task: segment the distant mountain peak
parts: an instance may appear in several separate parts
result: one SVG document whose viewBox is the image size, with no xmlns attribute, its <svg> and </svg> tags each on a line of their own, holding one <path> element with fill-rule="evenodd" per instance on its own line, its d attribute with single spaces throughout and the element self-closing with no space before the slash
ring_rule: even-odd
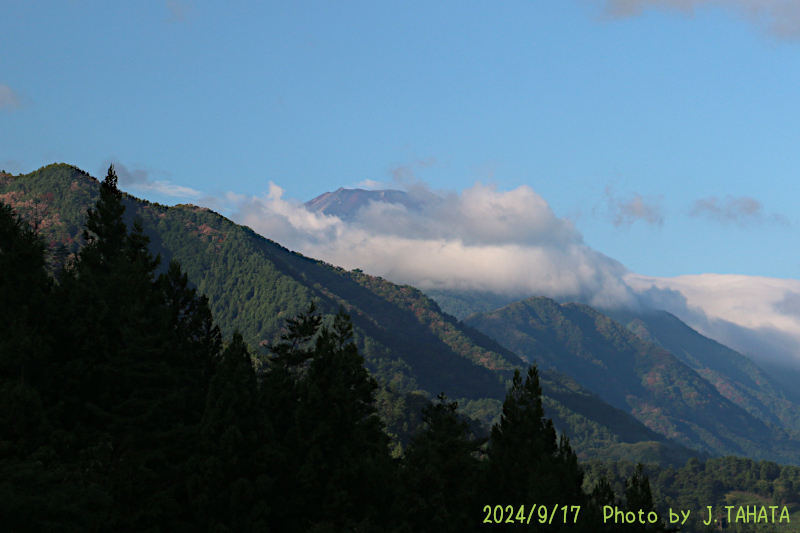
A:
<svg viewBox="0 0 800 533">
<path fill-rule="evenodd" d="M 413 211 L 420 211 L 424 206 L 441 202 L 441 198 L 427 191 L 420 191 L 408 192 L 390 189 L 380 190 L 348 189 L 341 187 L 335 191 L 324 193 L 305 203 L 306 208 L 329 215 L 334 215 L 346 220 L 354 218 L 359 210 L 365 207 L 371 202 L 379 202 L 402 205 Z"/>
</svg>

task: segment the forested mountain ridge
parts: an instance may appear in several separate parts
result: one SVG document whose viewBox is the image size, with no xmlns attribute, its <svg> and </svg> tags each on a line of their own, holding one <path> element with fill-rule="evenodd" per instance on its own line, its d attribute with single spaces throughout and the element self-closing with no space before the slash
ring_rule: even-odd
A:
<svg viewBox="0 0 800 533">
<path fill-rule="evenodd" d="M 796 434 L 800 433 L 800 390 L 784 387 L 749 358 L 695 331 L 673 315 L 665 311 L 632 312 L 621 310 L 605 312 L 644 340 L 654 343 L 670 352 L 709 382 L 724 396 L 758 418 L 783 427 Z"/>
<path fill-rule="evenodd" d="M 197 293 L 175 260 L 159 275 L 160 257 L 154 256 L 140 216 L 128 228 L 113 166 L 100 187 L 100 199 L 87 211 L 83 246 L 66 267 L 47 271 L 46 245 L 41 235 L 6 204 L 0 204 L 0 413 L 0 522 L 7 531 L 67 531 L 350 532 L 473 531 L 489 529 L 517 530 L 548 521 L 548 531 L 665 531 L 641 465 L 624 484 L 624 500 L 602 478 L 590 491 L 583 488 L 584 472 L 566 437 L 557 435 L 551 420 L 545 416 L 536 366 L 515 371 L 489 442 L 475 438 L 457 414 L 458 405 L 442 395 L 422 408 L 423 423 L 411 438 L 402 457 L 390 454 L 390 438 L 377 414 L 379 384 L 369 375 L 353 338 L 353 323 L 342 307 L 327 324 L 314 303 L 285 323 L 285 333 L 271 346 L 258 374 L 248 347 L 238 330 L 224 347 L 206 297 Z M 605 521 L 608 508 L 649 519 L 620 528 Z"/>
<path fill-rule="evenodd" d="M 800 376 L 793 367 L 760 358 L 758 365 L 747 357 L 702 335 L 669 313 L 653 310 L 597 309 L 602 313 L 625 325 L 644 340 L 661 346 L 695 371 L 725 397 L 757 418 L 783 427 L 794 434 L 800 432 L 800 396 L 796 384 Z M 462 320 L 475 313 L 494 311 L 523 298 L 486 291 L 446 289 L 427 289 L 426 294 L 434 299 L 443 311 Z M 334 214 L 340 217 L 355 218 L 369 196 L 369 201 L 389 203 L 397 202 L 398 191 L 367 191 L 341 189 L 318 196 L 305 204 L 328 214 Z"/>
<path fill-rule="evenodd" d="M 153 251 L 161 254 L 165 262 L 177 258 L 199 291 L 208 297 L 212 311 L 224 334 L 230 336 L 236 327 L 250 345 L 263 347 L 278 340 L 283 331 L 284 320 L 301 312 L 308 301 L 315 300 L 323 313 L 331 314 L 342 305 L 353 316 L 358 344 L 368 363 L 379 377 L 403 390 L 445 391 L 453 397 L 501 399 L 514 367 L 521 367 L 524 363 L 509 352 L 501 355 L 482 348 L 453 329 L 454 319 L 449 327 L 441 320 L 429 321 L 433 328 L 426 328 L 417 317 L 439 312 L 436 304 L 412 287 L 400 287 L 358 272 L 350 272 L 295 253 L 208 209 L 191 205 L 168 207 L 150 203 L 125 195 L 126 220 L 141 217 L 145 233 L 150 237 Z M 0 190 L 0 198 L 21 213 L 42 217 L 45 222 L 39 226 L 52 246 L 64 243 L 74 254 L 81 242 L 80 217 L 96 198 L 98 182 L 79 170 L 65 165 L 51 165 L 23 177 L 5 180 L 5 188 Z M 464 348 L 463 353 L 454 349 L 457 342 Z M 63 217 L 64 212 L 76 215 L 71 218 Z M 391 303 L 383 295 L 393 295 Z"/>
<path fill-rule="evenodd" d="M 561 304 L 542 296 L 514 303 L 493 312 L 473 315 L 466 320 L 468 324 L 497 339 L 508 348 L 531 362 L 535 360 L 543 369 L 551 368 L 567 374 L 611 404 L 632 414 L 647 426 L 685 445 L 714 453 L 742 455 L 797 464 L 800 459 L 800 442 L 781 427 L 756 417 L 724 397 L 705 379 L 664 349 L 642 340 L 620 324 L 590 307 L 579 304 Z"/>
<path fill-rule="evenodd" d="M 227 339 L 238 328 L 248 345 L 261 348 L 255 357 L 263 362 L 268 346 L 274 345 L 285 331 L 285 320 L 302 311 L 310 300 L 316 301 L 329 323 L 340 304 L 352 316 L 356 343 L 373 375 L 399 392 L 423 391 L 431 398 L 441 391 L 459 400 L 465 414 L 488 421 L 497 419 L 506 385 L 515 367 L 524 367 L 526 363 L 494 341 L 440 312 L 437 304 L 412 287 L 395 285 L 385 280 L 356 271 L 349 272 L 293 252 L 205 208 L 189 205 L 167 207 L 123 195 L 127 223 L 140 216 L 152 250 L 162 255 L 164 265 L 176 258 L 201 293 L 207 296 L 216 321 Z M 558 428 L 567 432 L 581 457 L 622 458 L 682 464 L 693 453 L 645 428 L 631 416 L 605 404 L 588 391 L 562 377 L 542 372 L 543 399 Z M 24 176 L 0 178 L 0 201 L 8 203 L 29 220 L 40 220 L 38 228 L 55 252 L 63 245 L 63 255 L 76 252 L 83 240 L 82 226 L 86 210 L 97 198 L 99 182 L 77 168 L 55 163 Z"/>
</svg>

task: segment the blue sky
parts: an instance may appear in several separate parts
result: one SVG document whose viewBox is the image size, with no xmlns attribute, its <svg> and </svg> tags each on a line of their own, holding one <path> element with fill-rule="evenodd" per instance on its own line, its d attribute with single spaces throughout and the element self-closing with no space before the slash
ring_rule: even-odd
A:
<svg viewBox="0 0 800 533">
<path fill-rule="evenodd" d="M 645 276 L 724 273 L 799 279 L 800 261 L 797 172 L 800 167 L 800 2 L 755 0 L 747 11 L 744 0 L 549 0 L 494 2 L 206 2 L 200 1 L 104 2 L 3 0 L 0 7 L 0 167 L 16 174 L 54 162 L 69 162 L 101 178 L 111 160 L 125 170 L 130 193 L 164 203 L 195 202 L 232 193 L 245 197 L 264 195 L 272 182 L 283 189 L 283 198 L 305 201 L 325 192 L 375 181 L 397 188 L 421 181 L 433 190 L 461 192 L 479 182 L 507 192 L 528 185 L 549 204 L 557 217 L 571 220 L 587 245 Z"/>
</svg>

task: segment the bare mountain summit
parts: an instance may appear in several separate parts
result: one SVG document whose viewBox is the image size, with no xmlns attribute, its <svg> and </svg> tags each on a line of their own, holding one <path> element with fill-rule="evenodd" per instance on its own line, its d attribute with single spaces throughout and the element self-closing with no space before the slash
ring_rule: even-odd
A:
<svg viewBox="0 0 800 533">
<path fill-rule="evenodd" d="M 340 188 L 333 192 L 327 192 L 305 203 L 306 207 L 310 210 L 336 216 L 344 220 L 349 220 L 355 218 L 359 210 L 369 205 L 370 202 L 379 202 L 402 205 L 412 211 L 419 211 L 426 205 L 439 203 L 442 199 L 428 191 L 420 191 L 406 192 L 398 190 L 372 190 Z"/>
</svg>

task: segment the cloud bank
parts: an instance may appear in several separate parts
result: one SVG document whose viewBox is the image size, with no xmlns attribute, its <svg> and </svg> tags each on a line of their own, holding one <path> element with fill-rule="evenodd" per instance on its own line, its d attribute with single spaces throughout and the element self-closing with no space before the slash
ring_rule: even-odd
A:
<svg viewBox="0 0 800 533">
<path fill-rule="evenodd" d="M 725 274 L 706 274 L 681 276 L 670 278 L 658 278 L 629 273 L 625 277 L 625 281 L 642 296 L 642 300 L 652 307 L 667 310 L 701 333 L 753 358 L 755 362 L 789 363 L 797 367 L 800 360 L 800 281 L 796 280 Z"/>
<path fill-rule="evenodd" d="M 266 195 L 249 197 L 229 193 L 209 206 L 232 213 L 230 218 L 295 251 L 348 269 L 359 268 L 370 274 L 425 289 L 487 291 L 517 299 L 543 295 L 563 301 L 579 301 L 599 308 L 666 309 L 703 334 L 759 361 L 797 365 L 800 357 L 800 281 L 713 274 L 667 278 L 647 277 L 628 271 L 622 264 L 587 246 L 570 220 L 557 217 L 544 199 L 526 185 L 507 192 L 478 183 L 460 193 L 439 193 L 440 199 L 409 208 L 404 205 L 369 201 L 347 220 L 309 209 L 304 204 L 283 198 L 283 190 L 272 182 Z M 636 196 L 619 204 L 632 210 L 631 218 L 647 217 L 637 206 Z M 758 212 L 749 202 L 733 202 L 744 214 Z M 415 198 L 431 198 L 429 190 Z"/>
<path fill-rule="evenodd" d="M 274 183 L 262 198 L 238 198 L 232 219 L 296 251 L 348 269 L 357 268 L 399 283 L 407 283 L 423 289 L 481 290 L 523 297 L 535 295 L 579 299 L 592 305 L 612 307 L 636 305 L 637 297 L 622 279 L 627 270 L 618 262 L 588 247 L 571 222 L 556 216 L 544 199 L 526 185 L 507 192 L 479 183 L 459 193 L 444 193 L 441 201 L 431 202 L 412 210 L 398 204 L 371 201 L 349 221 L 310 210 L 301 204 L 284 199 L 282 190 Z"/>
<path fill-rule="evenodd" d="M 746 20 L 768 33 L 780 39 L 795 40 L 800 39 L 800 3 L 795 0 L 593 0 L 603 6 L 604 15 L 613 18 L 626 18 L 640 15 L 648 9 L 655 9 L 680 12 L 688 16 L 693 16 L 698 9 L 709 8 L 719 8 L 733 11 Z"/>
</svg>

